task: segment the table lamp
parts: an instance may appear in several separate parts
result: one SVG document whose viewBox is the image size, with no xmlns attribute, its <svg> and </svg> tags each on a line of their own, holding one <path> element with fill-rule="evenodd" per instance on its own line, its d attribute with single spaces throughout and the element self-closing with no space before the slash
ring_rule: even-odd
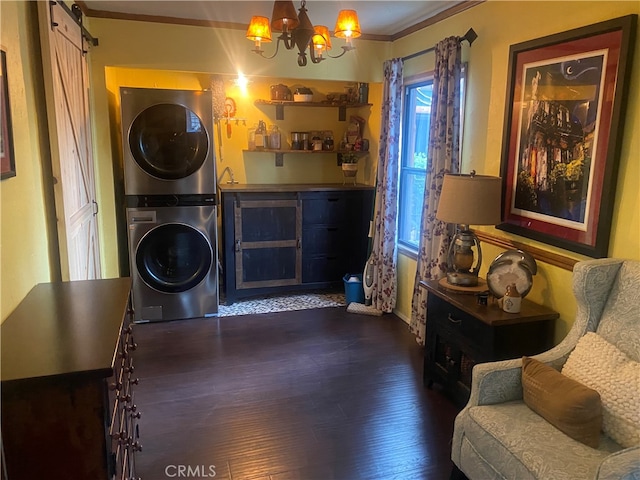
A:
<svg viewBox="0 0 640 480">
<path fill-rule="evenodd" d="M 480 243 L 476 235 L 469 229 L 469 225 L 495 225 L 501 222 L 501 178 L 490 176 L 478 175 L 473 171 L 469 174 L 445 174 L 442 189 L 437 211 L 436 218 L 444 222 L 457 224 L 456 232 L 451 241 L 447 257 L 447 282 L 458 287 L 474 287 L 478 285 L 478 274 L 482 260 Z"/>
</svg>

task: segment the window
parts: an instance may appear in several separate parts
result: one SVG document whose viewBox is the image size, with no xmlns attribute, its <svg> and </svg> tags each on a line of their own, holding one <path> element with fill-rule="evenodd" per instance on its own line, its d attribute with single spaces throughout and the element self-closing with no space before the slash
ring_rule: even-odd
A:
<svg viewBox="0 0 640 480">
<path fill-rule="evenodd" d="M 429 130 L 433 89 L 433 76 L 429 75 L 405 83 L 403 119 L 402 128 L 402 145 L 400 163 L 398 244 L 406 251 L 416 253 L 419 245 L 421 220 L 426 177 L 426 168 L 428 160 Z M 464 87 L 464 68 L 461 83 L 461 117 L 463 111 Z"/>
</svg>

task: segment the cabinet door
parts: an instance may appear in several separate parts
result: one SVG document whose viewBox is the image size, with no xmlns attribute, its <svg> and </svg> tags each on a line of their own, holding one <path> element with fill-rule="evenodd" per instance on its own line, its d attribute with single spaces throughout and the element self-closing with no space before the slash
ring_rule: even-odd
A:
<svg viewBox="0 0 640 480">
<path fill-rule="evenodd" d="M 300 202 L 296 199 L 243 199 L 234 199 L 234 229 L 235 271 L 236 289 L 243 289 L 301 284 L 301 236 L 302 226 Z"/>
</svg>

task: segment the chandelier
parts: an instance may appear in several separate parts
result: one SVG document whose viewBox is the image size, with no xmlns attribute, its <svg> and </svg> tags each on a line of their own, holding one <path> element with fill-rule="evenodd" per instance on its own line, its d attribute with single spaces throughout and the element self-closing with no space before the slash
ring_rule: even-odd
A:
<svg viewBox="0 0 640 480">
<path fill-rule="evenodd" d="M 267 59 L 274 58 L 277 54 L 281 41 L 288 51 L 297 46 L 299 52 L 297 61 L 299 66 L 307 66 L 307 48 L 309 48 L 309 53 L 312 63 L 319 63 L 327 57 L 338 58 L 355 48 L 350 39 L 362 36 L 356 10 L 340 10 L 334 30 L 334 37 L 345 38 L 346 44 L 341 47 L 343 51 L 338 56 L 331 56 L 328 52 L 331 48 L 331 41 L 328 27 L 321 25 L 313 26 L 307 14 L 306 1 L 302 0 L 300 8 L 297 15 L 292 1 L 274 1 L 271 23 L 267 17 L 259 16 L 253 16 L 249 25 L 246 36 L 250 40 L 255 42 L 255 47 L 252 51 Z M 265 56 L 262 47 L 262 42 L 272 42 L 271 31 L 282 32 L 277 41 L 275 53 L 271 56 Z"/>
</svg>

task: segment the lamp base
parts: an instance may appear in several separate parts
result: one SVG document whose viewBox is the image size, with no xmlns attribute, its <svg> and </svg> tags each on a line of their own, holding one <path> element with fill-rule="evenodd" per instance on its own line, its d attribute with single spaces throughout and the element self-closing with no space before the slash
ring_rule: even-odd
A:
<svg viewBox="0 0 640 480">
<path fill-rule="evenodd" d="M 478 276 L 471 273 L 461 272 L 447 272 L 447 282 L 452 285 L 469 287 L 478 286 Z"/>
<path fill-rule="evenodd" d="M 440 289 L 453 293 L 462 294 L 476 294 L 484 292 L 488 289 L 487 283 L 484 279 L 480 278 L 478 280 L 478 285 L 472 287 L 468 286 L 461 286 L 453 285 L 448 282 L 446 277 L 442 277 L 439 281 L 438 285 Z"/>
</svg>

